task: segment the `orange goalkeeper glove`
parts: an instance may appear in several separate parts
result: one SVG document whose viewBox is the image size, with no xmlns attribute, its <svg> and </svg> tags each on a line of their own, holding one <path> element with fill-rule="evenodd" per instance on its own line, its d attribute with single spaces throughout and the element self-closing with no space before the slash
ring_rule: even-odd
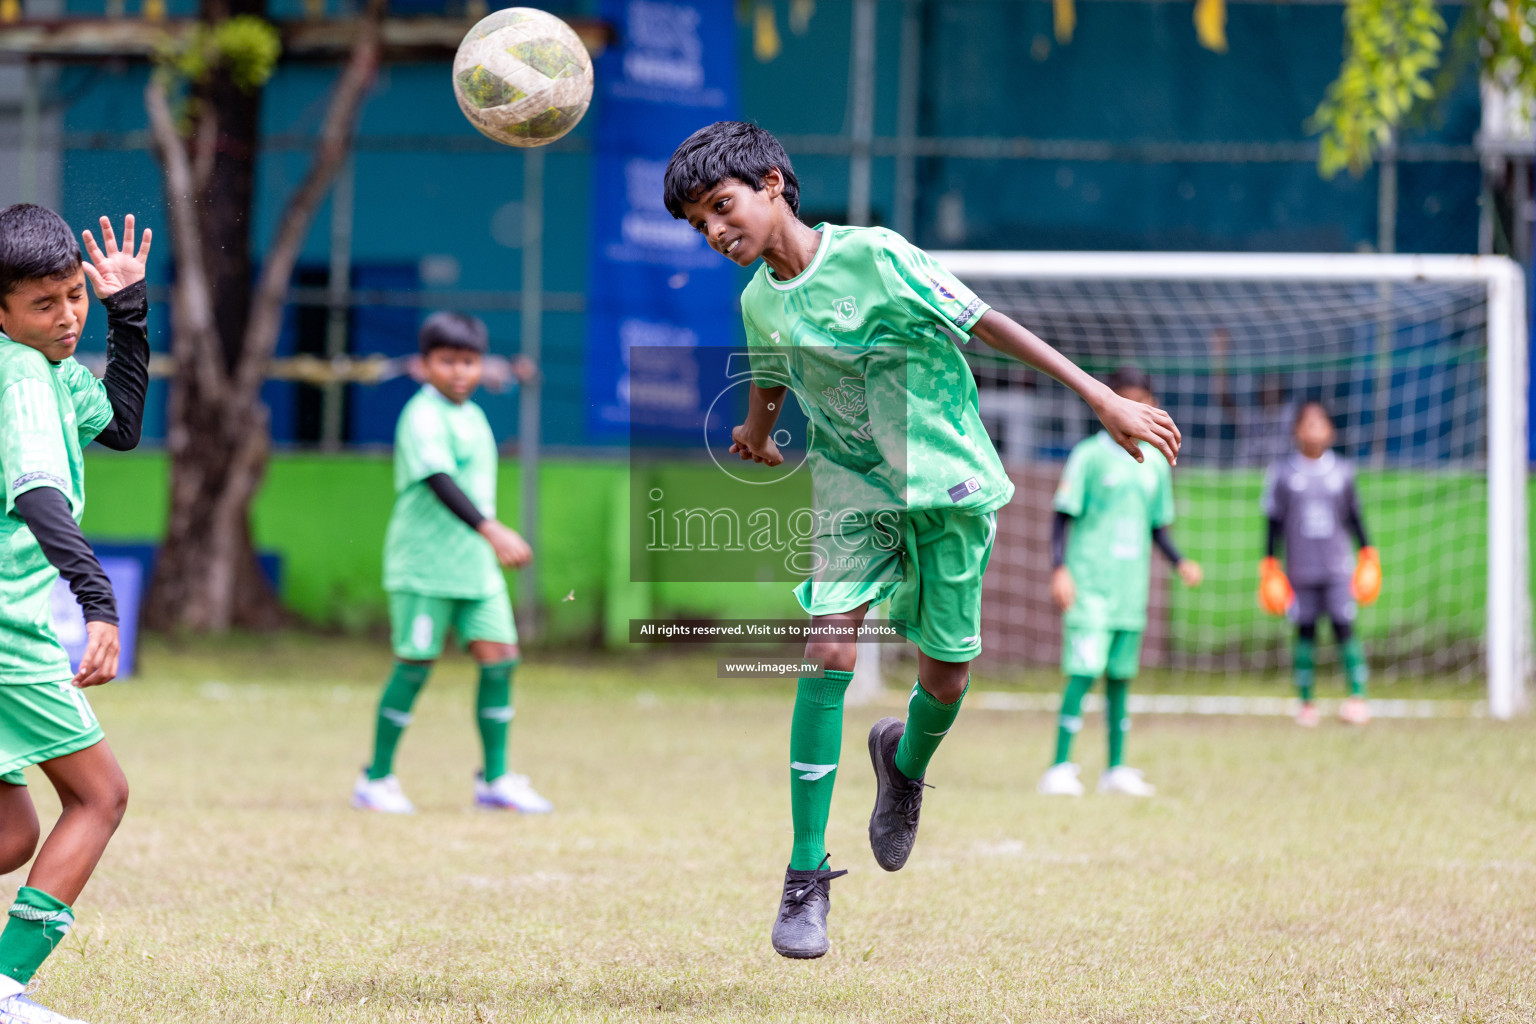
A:
<svg viewBox="0 0 1536 1024">
<path fill-rule="evenodd" d="M 1359 550 L 1351 587 L 1353 595 L 1360 604 L 1369 605 L 1377 601 L 1381 589 L 1382 575 L 1379 554 L 1376 548 L 1367 546 Z"/>
<path fill-rule="evenodd" d="M 1293 590 L 1278 560 L 1271 556 L 1263 559 L 1260 564 L 1259 604 L 1264 611 L 1272 615 L 1284 615 L 1293 598 Z"/>
</svg>

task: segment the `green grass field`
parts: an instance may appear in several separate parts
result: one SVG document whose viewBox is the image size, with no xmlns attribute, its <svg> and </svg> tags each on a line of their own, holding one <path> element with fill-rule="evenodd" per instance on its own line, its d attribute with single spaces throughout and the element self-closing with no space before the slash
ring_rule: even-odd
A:
<svg viewBox="0 0 1536 1024">
<path fill-rule="evenodd" d="M 1132 758 L 1161 788 L 1152 801 L 1046 799 L 1032 793 L 1054 733 L 1049 715 L 968 710 L 937 757 L 918 847 L 906 871 L 888 876 L 872 862 L 863 833 L 873 789 L 862 737 L 881 708 L 850 709 L 829 847 L 851 875 L 833 884 L 832 953 L 820 962 L 787 962 L 771 952 L 767 938 L 790 841 L 785 763 L 792 683 L 716 682 L 711 658 L 530 662 L 519 675 L 513 758 L 559 808 L 550 818 L 493 817 L 469 809 L 469 774 L 477 766 L 467 664 L 447 663 L 425 693 L 398 768 L 421 813 L 409 819 L 362 816 L 345 803 L 365 751 L 384 651 L 362 643 L 290 637 L 180 649 L 151 644 L 140 680 L 98 692 L 96 706 L 135 789 L 127 820 L 79 905 L 79 927 L 45 968 L 42 1001 L 95 1024 L 168 1022 L 855 1021 L 1266 1021 L 1530 1021 L 1536 1010 L 1529 974 L 1536 928 L 1536 724 L 1461 720 L 1379 723 L 1360 733 L 1332 724 L 1305 734 L 1283 719 L 1141 717 L 1130 737 Z M 1102 724 L 1091 718 L 1079 748 L 1090 781 L 1102 764 Z M 33 785 L 46 814 L 55 806 L 44 784 Z"/>
</svg>

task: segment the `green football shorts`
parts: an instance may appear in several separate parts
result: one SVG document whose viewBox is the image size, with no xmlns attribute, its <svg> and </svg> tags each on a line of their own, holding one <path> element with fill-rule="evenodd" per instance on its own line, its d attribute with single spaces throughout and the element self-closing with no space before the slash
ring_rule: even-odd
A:
<svg viewBox="0 0 1536 1024">
<path fill-rule="evenodd" d="M 889 624 L 936 661 L 969 662 L 981 652 L 982 581 L 996 534 L 996 512 L 970 514 L 944 510 L 922 510 L 903 514 L 890 527 L 872 524 L 861 530 L 844 530 L 833 543 L 817 546 L 828 557 L 816 576 L 800 585 L 794 593 L 805 611 L 814 616 L 835 614 L 890 599 Z"/>
<path fill-rule="evenodd" d="M 433 661 L 441 655 L 448 629 L 452 628 L 462 646 L 477 640 L 516 645 L 517 635 L 510 600 L 504 586 L 499 593 L 486 598 L 470 599 L 449 598 L 398 591 L 389 592 L 389 601 L 393 654 L 399 659 L 407 661 Z"/>
<path fill-rule="evenodd" d="M 99 742 L 105 737 L 84 692 L 67 679 L 58 682 L 0 685 L 0 784 L 26 785 L 21 769 L 83 750 Z"/>
<path fill-rule="evenodd" d="M 1066 676 L 1077 676 L 1095 679 L 1102 675 L 1117 680 L 1131 680 L 1138 674 L 1143 630 L 1116 630 L 1078 626 L 1068 626 L 1063 629 L 1062 670 Z"/>
</svg>

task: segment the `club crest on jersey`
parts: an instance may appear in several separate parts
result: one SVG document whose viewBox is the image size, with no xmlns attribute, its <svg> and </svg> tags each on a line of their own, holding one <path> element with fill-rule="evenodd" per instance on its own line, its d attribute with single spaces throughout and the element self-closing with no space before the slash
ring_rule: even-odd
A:
<svg viewBox="0 0 1536 1024">
<path fill-rule="evenodd" d="M 850 295 L 836 300 L 833 304 L 834 321 L 830 326 L 833 331 L 850 331 L 859 328 L 864 322 L 863 318 L 859 311 L 856 299 Z"/>
<path fill-rule="evenodd" d="M 937 291 L 940 296 L 951 301 L 955 301 L 956 297 L 949 289 L 937 279 L 931 277 L 930 282 Z"/>
</svg>

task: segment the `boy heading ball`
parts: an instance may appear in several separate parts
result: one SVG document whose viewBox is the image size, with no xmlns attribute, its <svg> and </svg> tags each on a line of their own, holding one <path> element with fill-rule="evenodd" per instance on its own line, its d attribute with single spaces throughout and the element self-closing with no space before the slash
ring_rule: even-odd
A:
<svg viewBox="0 0 1536 1024">
<path fill-rule="evenodd" d="M 754 377 L 746 420 L 733 429 L 731 454 L 770 467 L 784 460 L 772 436 L 787 391 L 792 387 L 814 427 L 808 453 L 818 523 L 846 523 L 845 514 L 889 509 L 900 518 L 899 544 L 884 543 L 873 529 L 816 539 L 840 552 L 795 591 L 814 624 L 860 625 L 870 605 L 889 600 L 891 624 L 919 647 L 919 668 L 905 720 L 883 718 L 868 735 L 878 792 L 868 828 L 875 860 L 888 871 L 902 868 L 915 842 L 928 764 L 956 718 L 980 644 L 981 582 L 995 535 L 997 511 L 1014 492 L 980 420 L 975 383 L 960 347 L 974 338 L 1057 378 L 1084 398 L 1128 457 L 1143 462 L 1142 439 L 1171 464 L 1177 457 L 1180 433 L 1166 412 L 1121 397 L 985 302 L 921 250 L 889 230 L 801 222 L 798 179 L 777 138 L 752 124 L 719 121 L 695 132 L 675 150 L 664 176 L 664 201 L 672 215 L 691 224 L 716 252 L 744 268 L 762 261 L 740 299 Z M 852 638 L 808 642 L 804 655 L 825 665 L 823 678 L 800 678 L 791 730 L 789 766 L 794 839 L 771 941 L 781 956 L 812 959 L 826 953 L 830 882 L 845 872 L 829 870 L 824 837 L 839 762 L 844 700 L 858 649 Z"/>
</svg>

